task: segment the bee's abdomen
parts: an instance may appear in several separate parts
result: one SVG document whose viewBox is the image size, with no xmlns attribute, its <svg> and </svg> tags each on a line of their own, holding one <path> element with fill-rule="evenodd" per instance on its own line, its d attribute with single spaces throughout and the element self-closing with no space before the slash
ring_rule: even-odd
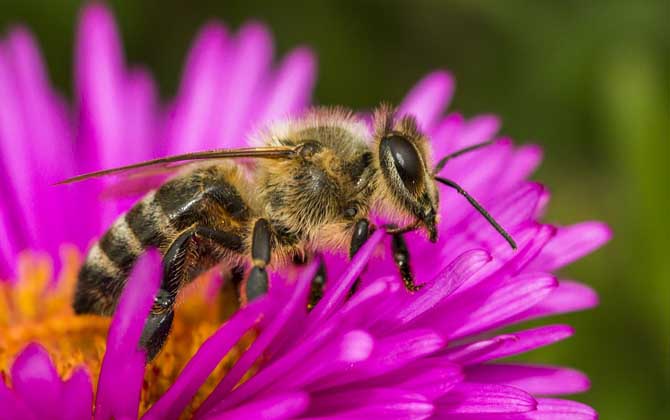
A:
<svg viewBox="0 0 670 420">
<path fill-rule="evenodd" d="M 128 212 L 120 217 L 95 245 L 91 248 L 79 273 L 77 288 L 73 305 L 76 313 L 92 313 L 104 315 L 112 314 L 131 270 L 137 259 L 147 248 L 154 247 L 160 249 L 169 242 L 169 237 L 175 234 L 167 220 L 158 207 L 151 193 L 138 203 Z"/>
</svg>

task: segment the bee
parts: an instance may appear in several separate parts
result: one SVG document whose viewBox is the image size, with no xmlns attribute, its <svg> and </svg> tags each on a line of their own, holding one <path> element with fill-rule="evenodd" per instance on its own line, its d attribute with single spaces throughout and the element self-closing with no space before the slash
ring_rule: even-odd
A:
<svg viewBox="0 0 670 420">
<path fill-rule="evenodd" d="M 376 227 L 370 222 L 371 213 L 383 215 L 390 223 L 382 227 L 392 236 L 392 253 L 402 279 L 408 291 L 419 290 L 411 272 L 410 257 L 402 234 L 414 230 L 424 230 L 431 242 L 436 242 L 439 198 L 437 182 L 454 188 L 467 199 L 515 249 L 514 240 L 469 194 L 453 181 L 436 176 L 449 159 L 492 143 L 481 143 L 445 156 L 433 168 L 427 138 L 412 115 L 399 116 L 391 107 L 382 105 L 373 114 L 373 130 L 352 112 L 341 108 L 314 108 L 300 118 L 272 124 L 255 136 L 257 147 L 199 152 L 157 159 L 132 165 L 85 174 L 60 182 L 69 183 L 102 176 L 146 172 L 162 167 L 178 173 L 158 188 L 149 192 L 127 212 L 121 215 L 90 250 L 79 272 L 73 306 L 76 313 L 112 314 L 134 263 L 147 248 L 157 248 L 162 255 L 163 277 L 142 334 L 141 343 L 150 360 L 159 352 L 168 337 L 174 314 L 174 304 L 180 289 L 202 272 L 220 263 L 240 273 L 240 267 L 251 266 L 248 274 L 239 287 L 242 301 L 250 301 L 268 292 L 268 265 L 279 266 L 325 250 L 345 251 L 352 258 Z M 322 270 L 313 283 L 310 308 L 319 298 L 324 279 Z M 247 158 L 246 166 L 234 158 Z"/>
</svg>

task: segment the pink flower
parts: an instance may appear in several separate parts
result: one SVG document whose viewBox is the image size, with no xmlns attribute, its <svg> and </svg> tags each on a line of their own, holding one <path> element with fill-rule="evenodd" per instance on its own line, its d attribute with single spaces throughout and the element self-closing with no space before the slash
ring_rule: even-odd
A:
<svg viewBox="0 0 670 420">
<path fill-rule="evenodd" d="M 375 232 L 350 263 L 332 255 L 323 256 L 329 277 L 324 297 L 309 314 L 304 308 L 316 262 L 305 268 L 294 284 L 275 272 L 269 294 L 240 310 L 203 344 L 162 398 L 144 416 L 149 419 L 178 418 L 210 373 L 248 330 L 257 329 L 260 333 L 195 414 L 199 418 L 382 418 L 525 419 L 594 419 L 597 412 L 583 404 L 554 397 L 588 390 L 589 380 L 583 373 L 565 367 L 499 361 L 572 336 L 570 325 L 550 325 L 506 333 L 498 331 L 535 318 L 593 307 L 598 302 L 595 292 L 581 283 L 556 277 L 555 271 L 601 246 L 612 233 L 599 221 L 558 228 L 538 221 L 550 198 L 544 186 L 526 180 L 541 160 L 537 146 L 515 147 L 508 138 L 449 162 L 441 174 L 455 180 L 479 200 L 514 237 L 519 249 L 511 248 L 462 197 L 441 186 L 439 241 L 434 245 L 418 234 L 407 234 L 416 278 L 426 285 L 413 295 L 405 291 L 397 275 L 383 229 Z M 248 24 L 233 38 L 215 23 L 203 29 L 189 57 L 178 98 L 163 112 L 158 111 L 152 80 L 141 69 L 126 70 L 112 19 L 104 8 L 95 4 L 84 9 L 77 51 L 77 110 L 73 119 L 60 98 L 49 88 L 35 47 L 26 31 L 14 31 L 0 49 L 0 96 L 0 143 L 2 149 L 3 203 L 0 207 L 1 268 L 11 274 L 17 253 L 26 248 L 55 253 L 62 242 L 73 241 L 82 248 L 123 206 L 98 201 L 101 185 L 54 190 L 49 183 L 79 171 L 119 165 L 157 155 L 225 146 L 238 147 L 251 130 L 271 119 L 300 111 L 306 105 L 313 78 L 313 58 L 303 48 L 290 53 L 275 71 L 270 70 L 271 40 L 263 26 Z M 113 320 L 94 405 L 96 419 L 137 417 L 145 358 L 136 345 L 158 281 L 158 260 L 154 254 L 144 257 L 132 274 Z M 11 371 L 11 388 L 0 380 L 0 411 L 12 418 L 90 418 L 93 395 L 88 374 L 82 369 L 63 382 L 45 350 L 32 343 L 16 358 Z M 434 72 L 418 83 L 399 108 L 401 114 L 413 114 L 429 137 L 435 158 L 497 136 L 498 120 L 490 115 L 467 120 L 457 113 L 443 115 L 454 90 L 450 74 Z M 346 296 L 356 278 L 363 282 L 351 299 Z M 253 374 L 241 384 L 242 377 L 252 369 Z"/>
</svg>

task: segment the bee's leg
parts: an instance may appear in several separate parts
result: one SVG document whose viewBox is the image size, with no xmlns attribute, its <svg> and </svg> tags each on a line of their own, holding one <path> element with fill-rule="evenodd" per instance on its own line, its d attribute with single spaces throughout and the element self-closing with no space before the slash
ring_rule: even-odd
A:
<svg viewBox="0 0 670 420">
<path fill-rule="evenodd" d="M 349 252 L 349 256 L 350 260 L 354 256 L 367 240 L 370 234 L 370 222 L 366 219 L 362 219 L 356 222 L 353 235 L 351 240 Z M 353 284 L 349 292 L 349 296 L 353 295 L 357 288 L 360 283 L 360 278 L 357 278 Z"/>
<path fill-rule="evenodd" d="M 189 259 L 195 245 L 193 241 L 195 237 L 202 237 L 215 242 L 223 247 L 236 251 L 240 251 L 242 247 L 241 237 L 231 233 L 218 231 L 205 227 L 196 227 L 187 230 L 180 234 L 172 243 L 163 257 L 163 276 L 159 290 L 156 295 L 153 306 L 145 324 L 140 341 L 140 346 L 147 350 L 147 361 L 152 360 L 162 348 L 169 334 L 174 315 L 174 305 L 178 292 L 185 282 Z"/>
<path fill-rule="evenodd" d="M 310 292 L 309 298 L 307 306 L 308 311 L 311 311 L 314 307 L 320 300 L 323 296 L 324 291 L 324 287 L 326 280 L 326 275 L 325 266 L 322 260 L 319 264 L 319 267 L 314 277 L 311 281 Z"/>
<path fill-rule="evenodd" d="M 268 221 L 265 219 L 258 219 L 254 226 L 251 246 L 253 267 L 246 282 L 245 293 L 247 302 L 266 294 L 268 289 L 268 275 L 265 267 L 270 263 L 272 235 Z"/>
<path fill-rule="evenodd" d="M 220 289 L 219 298 L 220 315 L 222 319 L 228 319 L 238 309 L 241 301 L 240 290 L 241 284 L 244 278 L 244 267 L 241 265 L 237 265 L 230 269 L 227 266 L 222 274 L 223 278 L 223 282 Z"/>
<path fill-rule="evenodd" d="M 402 233 L 397 233 L 392 235 L 392 248 L 394 260 L 398 269 L 406 289 L 411 292 L 419 291 L 424 284 L 415 285 L 410 264 L 410 257 L 408 249 Z"/>
</svg>

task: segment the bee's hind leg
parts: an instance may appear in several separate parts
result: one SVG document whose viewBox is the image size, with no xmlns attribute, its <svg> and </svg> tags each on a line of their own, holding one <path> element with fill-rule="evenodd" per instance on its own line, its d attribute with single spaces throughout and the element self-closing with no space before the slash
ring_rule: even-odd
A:
<svg viewBox="0 0 670 420">
<path fill-rule="evenodd" d="M 174 304 L 179 291 L 186 281 L 186 274 L 189 264 L 189 259 L 193 252 L 194 243 L 193 238 L 197 236 L 210 240 L 225 248 L 238 252 L 242 247 L 241 237 L 231 233 L 214 230 L 206 227 L 198 226 L 184 231 L 172 242 L 163 258 L 163 275 L 160 288 L 155 297 L 153 306 L 144 326 L 139 345 L 147 351 L 147 361 L 152 360 L 162 348 L 170 332 L 174 315 Z"/>
</svg>

